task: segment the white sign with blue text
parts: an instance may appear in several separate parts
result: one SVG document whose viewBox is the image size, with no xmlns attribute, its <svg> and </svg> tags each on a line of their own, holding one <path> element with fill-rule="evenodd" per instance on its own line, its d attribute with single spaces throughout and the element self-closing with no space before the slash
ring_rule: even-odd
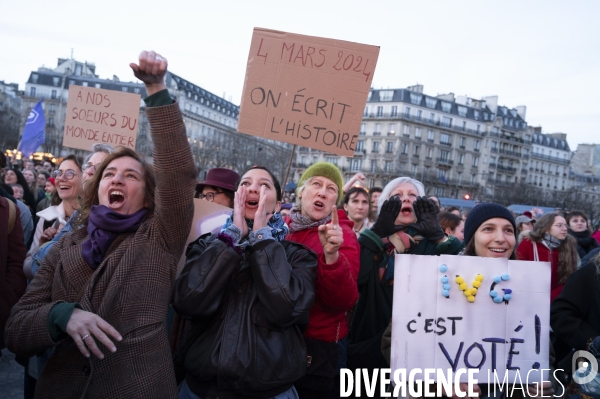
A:
<svg viewBox="0 0 600 399">
<path fill-rule="evenodd" d="M 395 260 L 391 365 L 392 375 L 396 369 L 423 369 L 452 370 L 455 374 L 461 370 L 476 369 L 475 377 L 479 383 L 503 381 L 526 384 L 548 380 L 549 370 L 550 263 L 449 255 L 435 256 L 397 255 Z M 464 373 L 459 379 L 465 383 L 468 377 Z"/>
</svg>

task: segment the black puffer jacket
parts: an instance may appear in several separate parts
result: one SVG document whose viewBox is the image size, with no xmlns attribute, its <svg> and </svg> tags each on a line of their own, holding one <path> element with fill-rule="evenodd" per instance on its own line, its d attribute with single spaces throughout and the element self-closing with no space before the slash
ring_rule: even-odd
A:
<svg viewBox="0 0 600 399">
<path fill-rule="evenodd" d="M 290 388 L 306 371 L 306 352 L 301 330 L 308 322 L 310 309 L 314 301 L 317 260 L 316 255 L 304 246 L 287 241 L 263 240 L 248 248 L 243 255 L 214 235 L 207 238 L 202 237 L 188 246 L 186 265 L 176 282 L 173 305 L 178 314 L 204 326 L 185 357 L 186 380 L 192 391 L 200 396 L 236 397 L 243 396 L 261 398 L 272 397 Z"/>
</svg>

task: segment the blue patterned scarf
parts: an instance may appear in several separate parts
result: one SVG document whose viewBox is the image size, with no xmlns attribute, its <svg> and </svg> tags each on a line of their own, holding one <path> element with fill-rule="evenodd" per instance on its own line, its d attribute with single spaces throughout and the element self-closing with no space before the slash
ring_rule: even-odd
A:
<svg viewBox="0 0 600 399">
<path fill-rule="evenodd" d="M 267 227 L 271 228 L 271 233 L 274 239 L 279 242 L 283 241 L 288 233 L 288 227 L 279 213 L 275 213 L 269 220 L 267 223 Z M 223 231 L 228 228 L 233 222 L 233 211 L 226 221 L 222 228 Z M 249 219 L 245 219 L 246 223 L 248 227 L 248 234 L 253 230 L 253 224 L 254 220 Z M 247 245 L 247 237 L 242 237 L 242 241 L 246 241 Z M 240 245 L 246 247 L 241 242 Z"/>
</svg>

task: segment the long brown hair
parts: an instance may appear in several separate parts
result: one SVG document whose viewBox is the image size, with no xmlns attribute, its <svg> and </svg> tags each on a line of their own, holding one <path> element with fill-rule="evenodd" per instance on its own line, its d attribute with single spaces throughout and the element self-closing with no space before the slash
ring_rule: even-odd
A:
<svg viewBox="0 0 600 399">
<path fill-rule="evenodd" d="M 94 175 L 84 186 L 80 209 L 80 216 L 78 219 L 77 224 L 81 226 L 87 226 L 90 213 L 92 206 L 99 204 L 99 200 L 98 191 L 104 170 L 114 160 L 123 157 L 130 157 L 141 163 L 144 172 L 145 190 L 145 199 L 144 197 L 145 206 L 149 211 L 149 217 L 153 214 L 155 206 L 155 187 L 156 187 L 154 170 L 152 166 L 146 162 L 142 155 L 131 149 L 126 147 L 120 147 L 114 153 L 107 155 L 97 169 Z"/>
<path fill-rule="evenodd" d="M 577 241 L 572 237 L 568 233 L 566 237 L 555 250 L 559 251 L 559 257 L 557 271 L 559 282 L 559 284 L 565 284 L 569 275 L 577 269 L 577 260 L 578 256 L 577 249 Z M 549 233 L 556 218 L 563 215 L 555 212 L 544 215 L 537 220 L 532 231 L 530 232 L 529 237 L 530 240 L 535 243 L 542 242 L 545 234 Z"/>
</svg>

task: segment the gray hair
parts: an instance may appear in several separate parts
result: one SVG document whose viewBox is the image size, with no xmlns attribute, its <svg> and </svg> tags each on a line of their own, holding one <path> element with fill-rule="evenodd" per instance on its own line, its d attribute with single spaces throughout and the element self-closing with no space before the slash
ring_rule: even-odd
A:
<svg viewBox="0 0 600 399">
<path fill-rule="evenodd" d="M 296 196 L 295 201 L 294 208 L 301 209 L 301 194 L 302 192 L 310 183 L 316 176 L 314 176 L 310 178 L 305 180 L 296 190 Z"/>
<path fill-rule="evenodd" d="M 87 164 L 91 158 L 94 154 L 99 152 L 103 152 L 107 154 L 111 154 L 115 152 L 115 149 L 111 145 L 102 143 L 95 143 L 92 147 L 90 152 L 84 159 L 83 164 Z"/>
<path fill-rule="evenodd" d="M 390 198 L 392 191 L 402 184 L 409 183 L 414 186 L 419 196 L 425 196 L 425 189 L 423 184 L 419 181 L 415 179 L 408 177 L 398 177 L 387 184 L 384 188 L 378 200 L 378 205 L 377 214 L 378 214 L 383 204 L 386 200 Z"/>
</svg>

